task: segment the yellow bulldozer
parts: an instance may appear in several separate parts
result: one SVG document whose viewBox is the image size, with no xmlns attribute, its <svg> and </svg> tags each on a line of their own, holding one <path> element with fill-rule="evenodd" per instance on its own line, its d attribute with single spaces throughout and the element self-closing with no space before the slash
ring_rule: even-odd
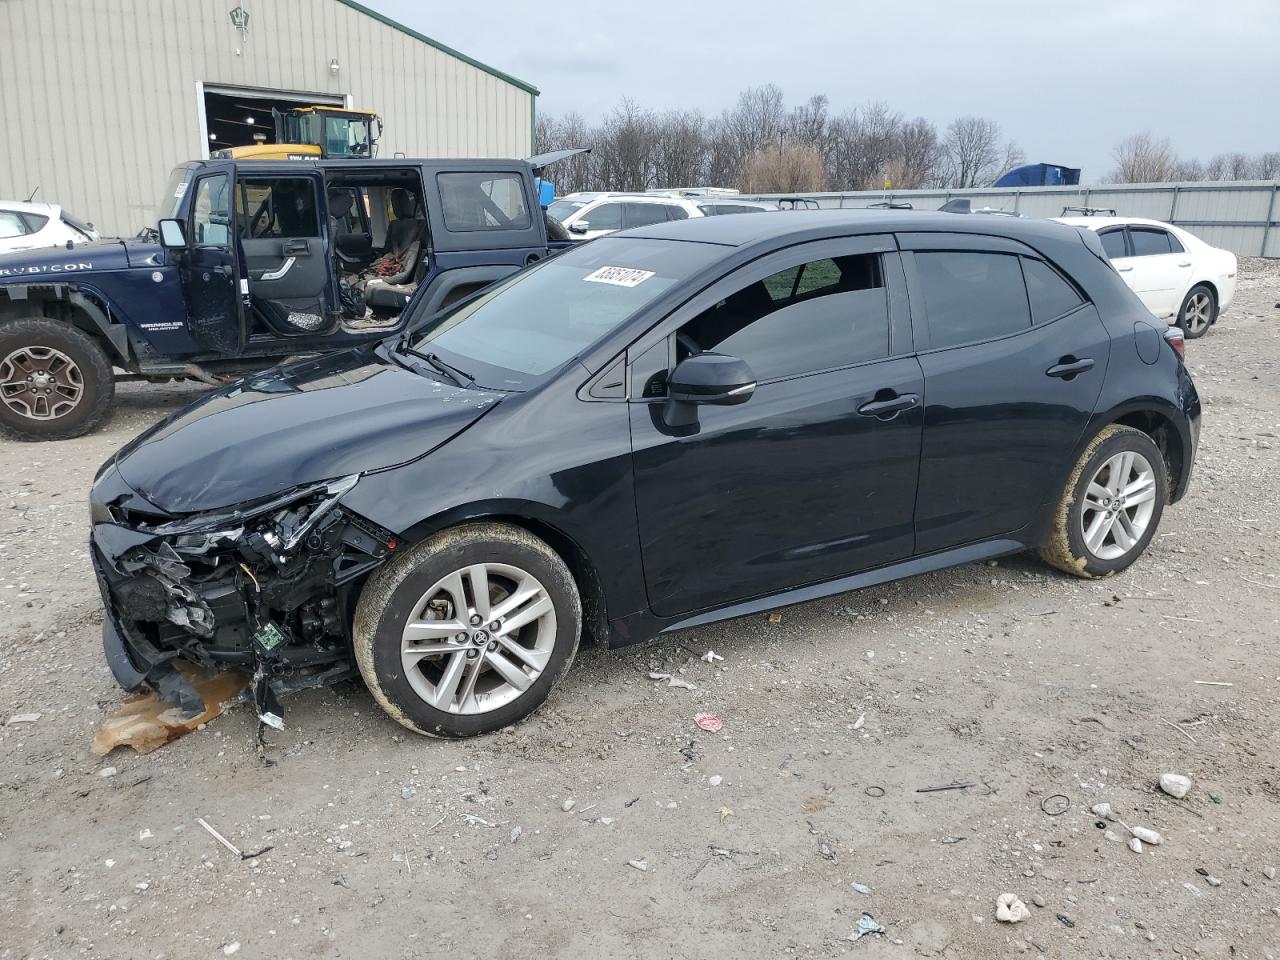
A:
<svg viewBox="0 0 1280 960">
<path fill-rule="evenodd" d="M 210 155 L 216 159 L 330 159 L 373 158 L 382 132 L 382 119 L 373 111 L 338 108 L 331 106 L 316 105 L 297 107 L 284 112 L 272 109 L 276 142 L 238 146 L 215 151 Z"/>
</svg>

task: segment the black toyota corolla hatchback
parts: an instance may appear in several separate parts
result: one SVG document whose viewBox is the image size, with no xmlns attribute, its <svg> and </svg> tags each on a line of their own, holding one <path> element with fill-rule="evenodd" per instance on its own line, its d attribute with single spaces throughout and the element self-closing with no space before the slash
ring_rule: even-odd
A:
<svg viewBox="0 0 1280 960">
<path fill-rule="evenodd" d="M 1031 549 L 1063 571 L 1092 578 L 1122 571 L 1148 547 L 1165 507 L 1187 492 L 1201 410 L 1176 334 L 1154 319 L 1109 265 L 1095 235 L 1059 224 L 973 215 L 824 210 L 691 220 L 618 233 L 535 265 L 384 344 L 287 366 L 220 389 L 148 431 L 103 465 L 92 490 L 93 554 L 107 610 L 104 646 L 115 676 L 128 689 L 146 683 L 186 709 L 200 704 L 173 661 L 253 672 L 261 716 L 274 722 L 280 693 L 358 675 L 397 721 L 418 732 L 457 736 L 493 731 L 531 713 L 568 669 L 583 635 L 612 646 L 963 563 Z"/>
</svg>

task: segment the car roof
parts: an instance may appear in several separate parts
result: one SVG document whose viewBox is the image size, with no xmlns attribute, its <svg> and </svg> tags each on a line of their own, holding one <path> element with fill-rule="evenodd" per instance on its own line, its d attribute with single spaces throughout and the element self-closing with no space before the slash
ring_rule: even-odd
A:
<svg viewBox="0 0 1280 960">
<path fill-rule="evenodd" d="M 1097 231 L 1112 226 L 1134 225 L 1149 226 L 1168 228 L 1172 226 L 1166 222 L 1146 218 L 1132 217 L 1122 217 L 1078 216 L 1053 218 L 1058 222 L 1077 227 L 1081 227 Z"/>
<path fill-rule="evenodd" d="M 54 215 L 60 208 L 57 204 L 42 202 L 32 202 L 22 201 L 0 200 L 0 209 L 23 213 L 29 213 L 43 215 Z"/>
<path fill-rule="evenodd" d="M 695 218 L 620 231 L 612 236 L 679 240 L 719 244 L 727 246 L 743 246 L 767 240 L 801 242 L 805 240 L 857 234 L 932 232 L 990 235 L 1030 241 L 1038 238 L 1062 240 L 1071 227 L 1045 220 L 940 213 L 936 212 L 862 209 L 828 209 L 792 211 L 765 211 L 757 215 Z"/>
</svg>

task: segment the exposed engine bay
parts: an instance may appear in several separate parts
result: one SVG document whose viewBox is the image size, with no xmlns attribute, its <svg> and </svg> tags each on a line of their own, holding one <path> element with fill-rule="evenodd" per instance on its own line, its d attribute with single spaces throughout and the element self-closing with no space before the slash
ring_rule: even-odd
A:
<svg viewBox="0 0 1280 960">
<path fill-rule="evenodd" d="M 278 696 L 293 690 L 328 684 L 356 674 L 349 629 L 363 579 L 399 547 L 396 536 L 342 508 L 337 502 L 359 479 L 354 476 L 302 486 L 262 501 L 211 512 L 172 517 L 151 510 L 139 497 L 121 496 L 104 504 L 94 502 L 93 557 L 108 614 L 103 639 L 115 677 L 129 690 L 145 684 L 154 687 L 162 698 L 186 711 L 204 709 L 199 697 L 172 665 L 179 658 L 213 671 L 237 668 L 254 676 L 253 690 L 260 720 L 274 727 L 283 726 Z"/>
</svg>

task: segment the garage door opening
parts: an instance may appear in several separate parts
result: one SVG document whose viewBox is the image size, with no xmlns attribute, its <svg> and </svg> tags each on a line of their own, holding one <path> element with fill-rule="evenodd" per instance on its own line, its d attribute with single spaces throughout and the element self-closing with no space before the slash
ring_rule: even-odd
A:
<svg viewBox="0 0 1280 960">
<path fill-rule="evenodd" d="M 203 85 L 202 102 L 208 153 L 233 147 L 277 143 L 272 109 L 283 112 L 301 105 L 345 106 L 345 98 L 340 96 L 279 91 L 241 89 Z"/>
</svg>

